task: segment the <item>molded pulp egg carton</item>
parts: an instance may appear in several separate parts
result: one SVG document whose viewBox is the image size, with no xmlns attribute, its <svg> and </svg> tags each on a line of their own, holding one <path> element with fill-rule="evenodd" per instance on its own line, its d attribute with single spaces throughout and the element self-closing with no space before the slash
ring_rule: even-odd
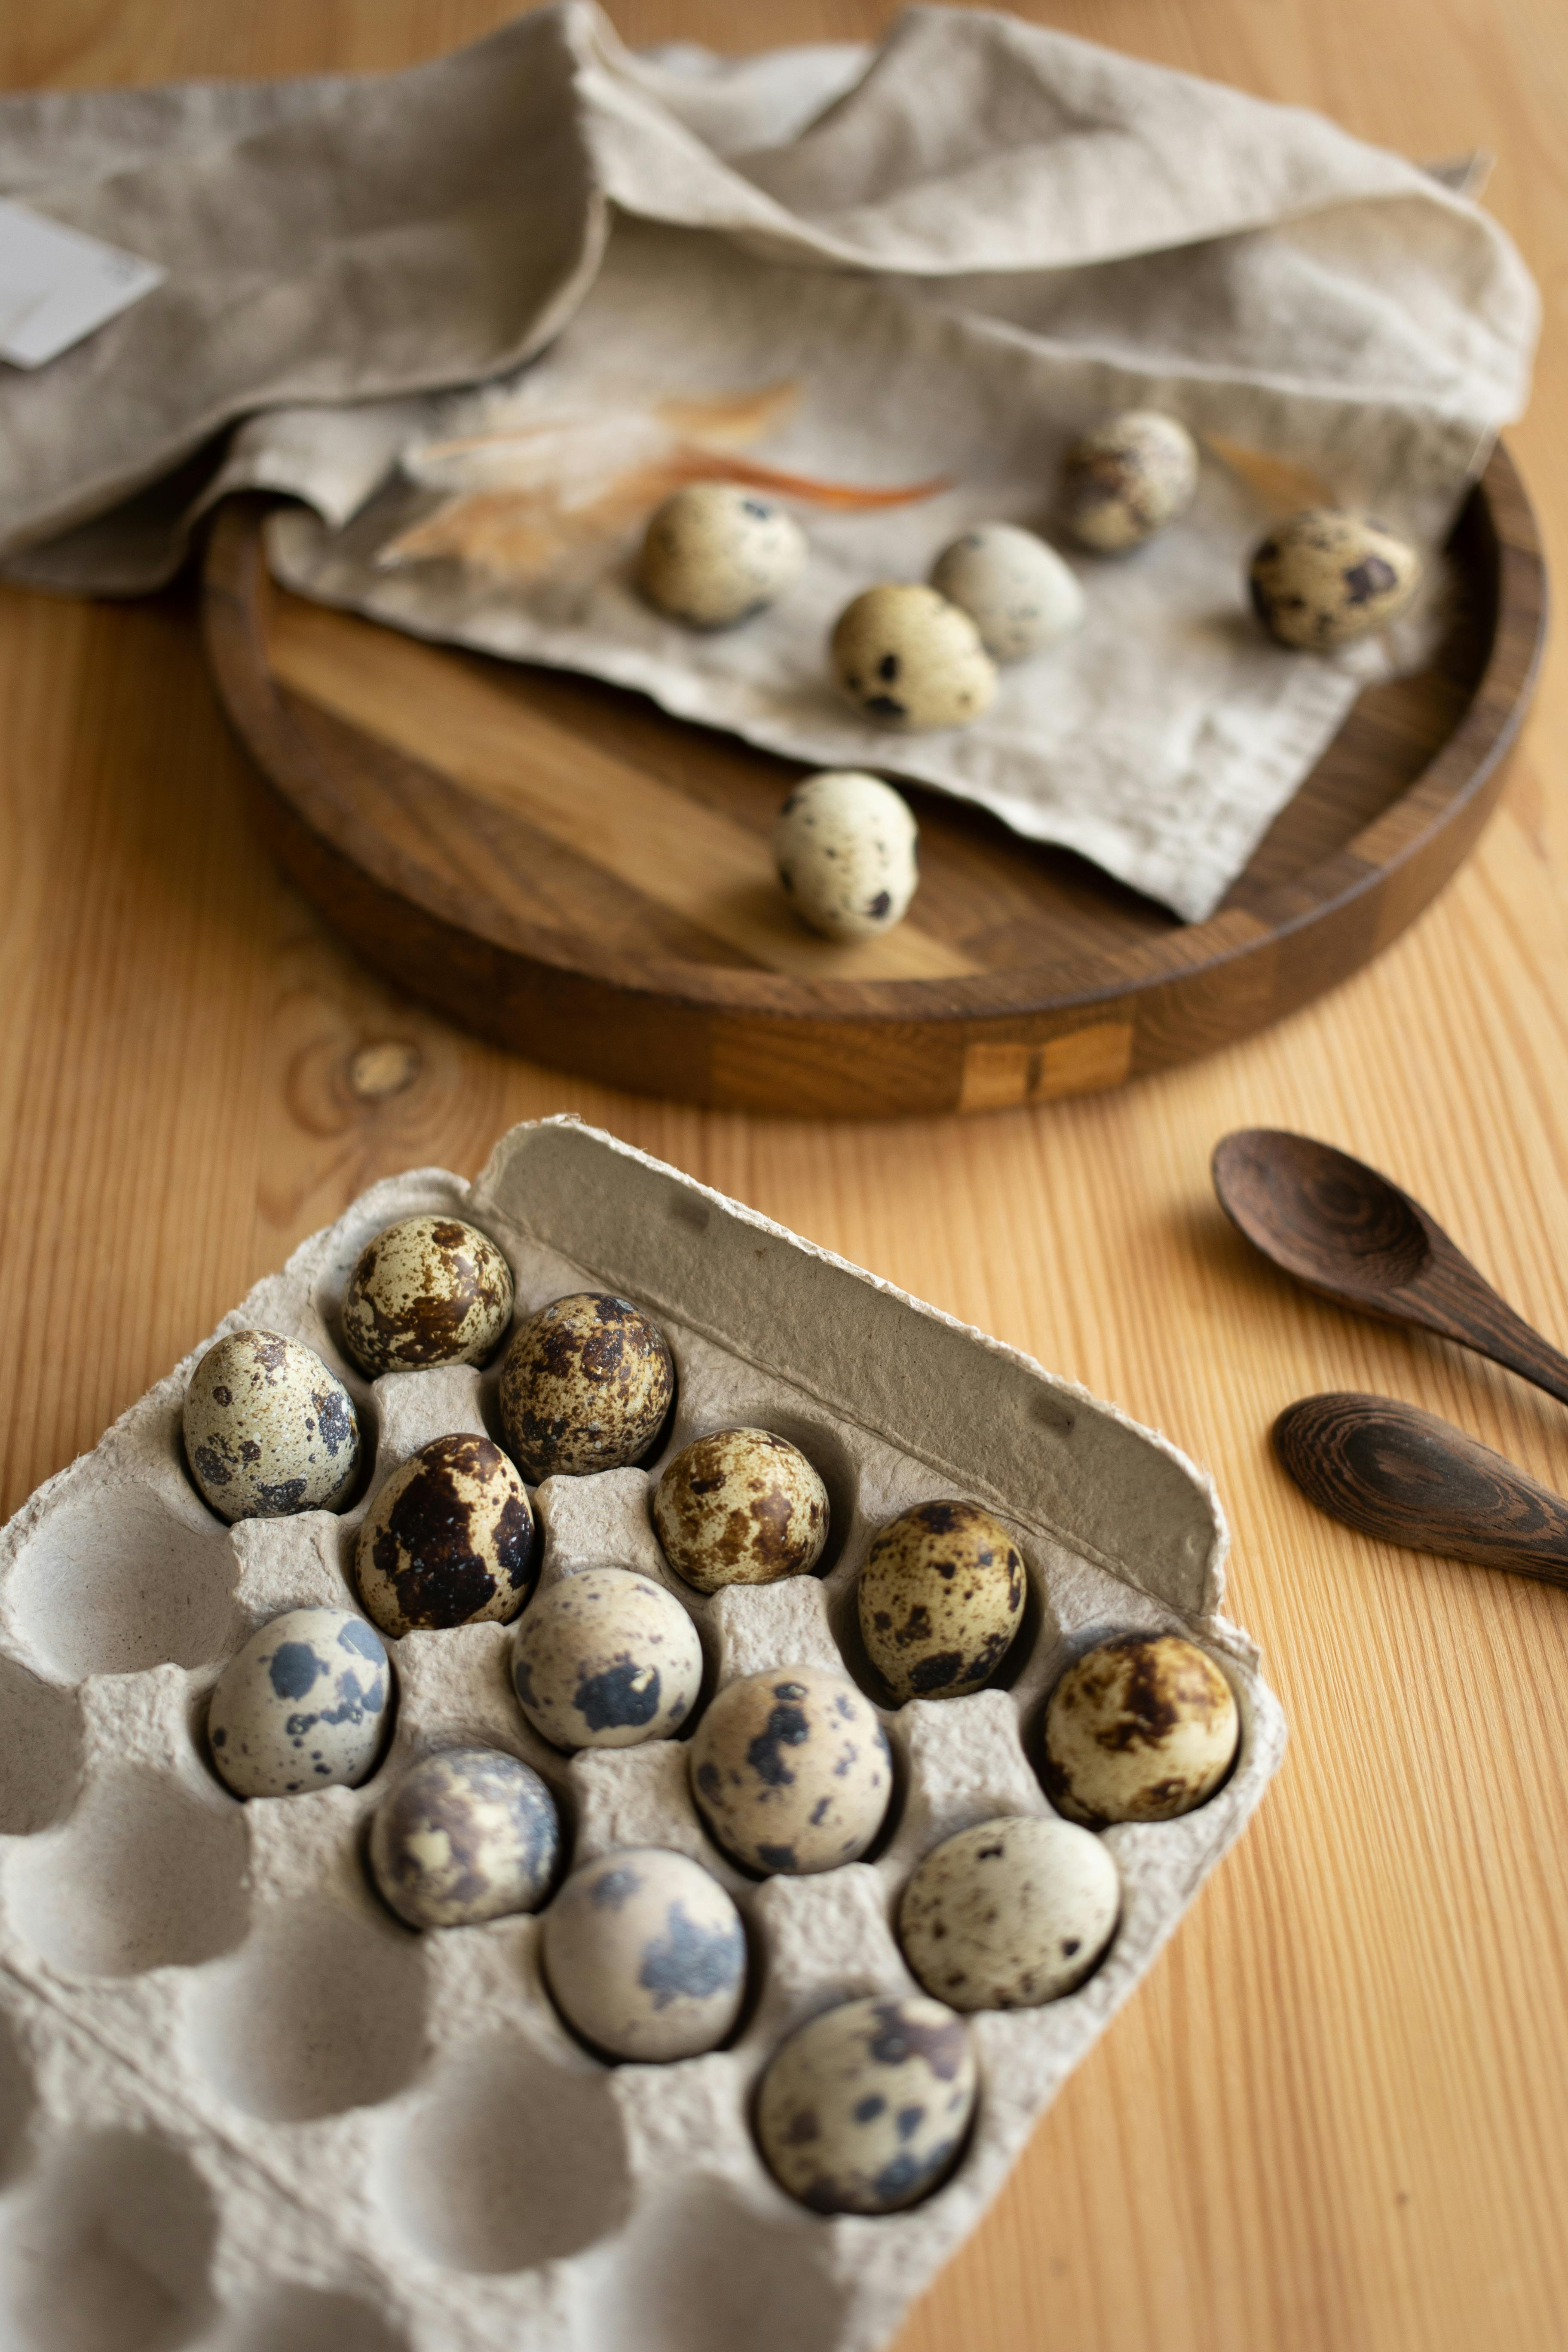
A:
<svg viewBox="0 0 1568 2352">
<path fill-rule="evenodd" d="M 1137 1981 L 1258 1801 L 1282 1750 L 1283 1721 L 1248 1641 L 1220 1614 L 1225 1529 L 1210 1480 L 1171 1445 L 1066 1381 L 608 1137 L 563 1119 L 513 1129 L 475 1186 L 425 1170 L 375 1186 L 221 1326 L 268 1325 L 317 1348 L 355 1393 L 375 1467 L 348 1511 L 225 1527 L 199 1500 L 181 1461 L 181 1399 L 198 1349 L 19 1512 L 0 1545 L 0 2343 L 39 2352 L 845 2352 L 879 2344 L 993 2197 L 1046 2104 Z M 488 1622 L 394 1643 L 395 1732 L 370 1782 L 241 1805 L 215 1779 L 203 1749 L 205 1700 L 223 1664 L 256 1625 L 298 1604 L 354 1604 L 347 1571 L 368 1492 L 417 1445 L 449 1430 L 496 1431 L 496 1370 L 437 1369 L 363 1381 L 339 1344 L 340 1293 L 363 1243 L 394 1218 L 434 1209 L 489 1230 L 515 1268 L 519 1315 L 584 1286 L 629 1294 L 667 1332 L 680 1385 L 659 1465 L 542 1485 L 543 1583 L 607 1562 L 636 1569 L 674 1590 L 701 1631 L 711 1687 L 752 1670 L 815 1661 L 873 1684 L 856 1629 L 853 1580 L 875 1528 L 921 1498 L 960 1493 L 997 1511 L 1026 1555 L 1031 1596 L 999 1687 L 884 1712 L 897 1779 L 891 1824 L 867 1860 L 823 1875 L 751 1881 L 708 1842 L 688 1794 L 684 1740 L 562 1757 L 531 1736 L 509 1690 L 506 1629 Z M 1107 1832 L 1124 1877 L 1124 1913 L 1109 1957 L 1080 1991 L 1041 2009 L 973 2018 L 983 2086 L 974 2134 L 952 2180 L 925 2204 L 889 2219 L 818 2218 L 780 2192 L 756 2154 L 747 2111 L 759 2070 L 789 2028 L 844 1997 L 911 1988 L 891 1927 L 898 1895 L 919 1858 L 954 1830 L 1002 1813 L 1047 1811 L 1034 1769 L 1044 1699 L 1069 1658 L 1112 1631 L 1180 1629 L 1220 1661 L 1241 1703 L 1240 1761 L 1218 1796 L 1182 1821 Z M 363 1831 L 382 1792 L 422 1752 L 468 1741 L 501 1746 L 534 1764 L 561 1797 L 576 1861 L 632 1843 L 674 1846 L 700 1858 L 735 1895 L 748 1925 L 755 1993 L 731 2047 L 671 2066 L 603 2065 L 563 2030 L 541 1979 L 536 1916 L 416 1937 L 379 1906 L 363 1878 Z M 826 1573 L 700 1597 L 667 1571 L 650 1528 L 647 1495 L 663 1460 L 711 1427 L 762 1423 L 803 1446 L 826 1481 L 834 1520 Z"/>
</svg>

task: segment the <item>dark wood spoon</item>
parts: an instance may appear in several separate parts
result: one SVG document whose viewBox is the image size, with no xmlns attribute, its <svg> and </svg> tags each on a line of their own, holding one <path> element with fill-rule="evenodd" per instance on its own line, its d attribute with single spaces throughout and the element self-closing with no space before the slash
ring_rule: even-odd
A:
<svg viewBox="0 0 1568 2352">
<path fill-rule="evenodd" d="M 1542 1486 L 1518 1466 L 1435 1415 L 1396 1400 L 1339 1391 L 1311 1396 L 1288 1407 L 1274 1423 L 1273 1439 L 1281 1464 L 1310 1500 L 1323 1512 L 1362 1532 L 1395 1543 L 1518 1573 L 1568 1588 L 1568 1501 Z"/>
<path fill-rule="evenodd" d="M 1224 1137 L 1214 1152 L 1211 1173 L 1220 1203 L 1236 1225 L 1263 1255 L 1315 1293 L 1384 1320 L 1423 1327 L 1497 1361 L 1568 1404 L 1568 1361 L 1513 1311 L 1419 1203 L 1373 1169 L 1326 1144 L 1283 1130 L 1246 1129 Z"/>
</svg>

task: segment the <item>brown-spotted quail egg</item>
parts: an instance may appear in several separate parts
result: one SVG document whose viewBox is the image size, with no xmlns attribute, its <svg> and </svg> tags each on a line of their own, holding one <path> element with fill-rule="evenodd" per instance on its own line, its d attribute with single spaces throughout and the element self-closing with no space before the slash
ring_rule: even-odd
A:
<svg viewBox="0 0 1568 2352">
<path fill-rule="evenodd" d="M 1068 451 L 1062 475 L 1061 512 L 1065 525 L 1082 546 L 1102 554 L 1117 554 L 1135 548 L 1188 508 L 1198 486 L 1198 455 L 1192 435 L 1176 419 L 1152 410 L 1133 410 L 1115 417 L 1081 437 Z"/>
<path fill-rule="evenodd" d="M 695 2056 L 716 2048 L 731 2030 L 744 1998 L 747 1969 L 746 1940 L 738 1910 L 728 1893 L 700 1864 L 684 1854 L 654 1847 L 616 1851 L 576 1870 L 543 1917 L 542 1955 L 545 1976 L 556 2003 L 577 2033 L 601 2052 L 626 2060 L 662 2063 Z"/>
<path fill-rule="evenodd" d="M 1178 1636 L 1137 1634 L 1114 1638 L 1093 1648 L 1068 1668 L 1052 1694 L 1046 1715 L 1044 1786 L 1058 1811 L 1096 1829 L 1116 1822 L 1163 1822 L 1187 1812 L 1210 1798 L 1229 1772 L 1239 1739 L 1239 1716 L 1228 1680 L 1203 1651 Z"/>
<path fill-rule="evenodd" d="M 1059 555 L 1034 533 L 1008 522 L 978 525 L 950 544 L 937 558 L 931 574 L 931 586 L 973 618 L 988 654 L 1004 664 L 1025 658 L 1079 628 L 1084 616 L 1084 595 L 1076 575 Z"/>
<path fill-rule="evenodd" d="M 406 1217 L 382 1230 L 360 1253 L 344 1292 L 342 1313 L 345 1346 L 355 1362 L 370 1376 L 439 1365 L 483 1362 L 497 1348 L 512 1317 L 513 1279 L 505 1257 L 483 1232 L 453 1217 L 427 1214 Z"/>
<path fill-rule="evenodd" d="M 662 1332 L 629 1301 L 611 1294 L 580 1293 L 561 1297 L 523 1321 L 515 1334 L 501 1370 L 500 1404 L 508 1445 L 525 1475 L 536 1483 L 555 1474 L 585 1475 L 633 1464 L 647 1451 L 661 1427 L 674 1392 L 674 1367 Z"/>
<path fill-rule="evenodd" d="M 1249 572 L 1250 596 L 1258 616 L 1277 641 L 1294 649 L 1330 650 L 1378 629 L 1398 615 L 1413 596 L 1422 573 L 1416 551 L 1384 526 L 1361 515 L 1331 509 L 1312 509 L 1296 514 L 1272 530 L 1254 552 Z"/>
<path fill-rule="evenodd" d="M 843 2003 L 811 2019 L 781 2044 L 762 2077 L 756 2109 L 757 2136 L 764 2159 L 784 2189 L 807 2206 L 822 2213 L 885 2214 L 911 2206 L 941 2185 L 956 2159 L 975 2106 L 979 2079 L 967 2028 L 948 2006 L 922 1995 L 867 1997 Z"/>
<path fill-rule="evenodd" d="M 384 1633 L 397 1638 L 413 1630 L 444 1628 L 489 1619 L 508 1622 L 522 1609 L 535 1582 L 533 1519 L 523 1482 L 510 1461 L 491 1440 L 467 1432 L 435 1438 L 393 1472 L 376 1494 L 356 1538 L 355 1569 L 360 1598 L 368 1614 Z"/>
<path fill-rule="evenodd" d="M 389 1718 L 390 1671 L 384 1645 L 373 1628 L 351 1612 L 324 1607 L 290 1610 L 258 1630 L 222 1670 L 210 1698 L 207 1734 L 214 1763 L 227 1786 L 240 1797 L 279 1797 L 335 1785 L 354 1786 L 367 1778 L 374 1764 Z"/>
<path fill-rule="evenodd" d="M 810 1874 L 856 1860 L 872 1844 L 886 1814 L 892 1792 L 890 1757 L 885 1736 L 871 1704 L 845 1678 L 817 1667 L 789 1665 L 733 1681 L 711 1701 L 690 1742 L 689 1768 L 695 1801 L 718 1844 L 740 1864 L 763 1874 Z"/>
<path fill-rule="evenodd" d="M 807 925 L 832 939 L 852 939 L 879 935 L 901 920 L 919 884 L 918 830 L 913 814 L 900 794 L 877 777 L 853 770 L 819 772 L 795 787 L 783 803 L 773 826 L 772 847 L 779 882 Z"/>
<path fill-rule="evenodd" d="M 734 1583 L 760 1584 L 812 1570 L 820 1557 L 829 1531 L 829 1504 L 824 1483 L 807 1458 L 786 1440 L 765 1429 L 745 1427 L 718 1431 L 695 1441 L 666 1466 L 654 1495 L 651 1516 L 666 1558 L 686 1582 L 707 1593 Z"/>
<path fill-rule="evenodd" d="M 384 1900 L 409 1925 L 421 1930 L 459 1927 L 536 1909 L 549 1893 L 562 1844 L 556 1803 L 546 1783 L 531 1767 L 505 1751 L 472 1747 L 438 1752 L 416 1762 L 379 1806 L 372 1822 L 368 1852 L 373 1878 Z"/>
<path fill-rule="evenodd" d="M 207 1350 L 192 1374 L 184 1403 L 184 1435 L 187 1463 L 204 1498 L 226 1520 L 273 1517 L 340 1506 L 353 1484 L 360 1459 L 360 1431 L 353 1402 L 342 1383 L 310 1349 L 293 1339 L 260 1328 L 230 1333 Z"/>
<path fill-rule="evenodd" d="M 1012 1817 L 989 1822 L 949 1837 L 924 1858 L 906 1887 L 899 1913 L 899 1936 L 912 1971 L 928 1991 L 963 2011 L 1039 2006 L 1073 1990 L 1092 1971 L 1113 1935 L 1121 1902 L 1119 1871 L 1107 1847 L 1089 1830 L 1058 1818 Z"/>
<path fill-rule="evenodd" d="M 996 688 L 996 672 L 973 618 L 931 586 L 886 583 L 861 593 L 845 609 L 832 632 L 831 658 L 839 687 L 866 717 L 890 730 L 915 733 L 970 724 L 987 708 Z"/>
<path fill-rule="evenodd" d="M 674 1595 L 645 1576 L 624 1570 L 604 1567 L 565 1577 L 539 1600 L 522 1619 L 514 1640 L 512 1675 L 519 1703 L 533 1728 L 560 1748 L 623 1748 L 671 1737 L 689 1716 L 700 1695 L 703 1663 L 700 1639 L 690 1618 Z"/>
<path fill-rule="evenodd" d="M 868 1654 L 898 1699 L 956 1696 L 977 1689 L 990 1678 L 1018 1630 L 1026 1598 L 1025 1562 L 1007 1531 L 993 1515 L 971 1501 L 939 1499 L 917 1505 L 879 1532 L 861 1570 L 858 1592 L 858 1619 Z"/>
<path fill-rule="evenodd" d="M 663 500 L 648 524 L 640 560 L 639 582 L 649 601 L 669 617 L 699 629 L 718 629 L 739 624 L 774 603 L 794 585 L 805 569 L 808 550 L 805 533 L 788 511 L 755 489 L 721 481 L 686 485 Z"/>
</svg>

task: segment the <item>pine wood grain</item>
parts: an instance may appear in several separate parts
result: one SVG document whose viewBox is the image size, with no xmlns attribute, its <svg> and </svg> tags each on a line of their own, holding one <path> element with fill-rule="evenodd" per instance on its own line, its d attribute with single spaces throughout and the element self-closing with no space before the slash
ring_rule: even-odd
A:
<svg viewBox="0 0 1568 2352">
<path fill-rule="evenodd" d="M 0 593 L 0 1306 L 5 1507 L 95 1436 L 256 1277 L 373 1177 L 425 1160 L 472 1171 L 509 1120 L 571 1107 L 1123 1402 L 1213 1465 L 1235 1531 L 1231 1601 L 1266 1651 L 1294 1728 L 1289 1763 L 1258 1821 L 1147 1984 L 1055 2105 L 988 2221 L 910 2319 L 902 2352 L 1560 2352 L 1568 2326 L 1568 1594 L 1379 1547 L 1316 1516 L 1270 1458 L 1268 1425 L 1291 1398 L 1329 1388 L 1397 1393 L 1443 1415 L 1565 1490 L 1568 1428 L 1561 1406 L 1443 1343 L 1353 1320 L 1294 1289 L 1249 1254 L 1207 1193 L 1208 1150 L 1227 1128 L 1274 1123 L 1329 1136 L 1400 1179 L 1550 1339 L 1568 1339 L 1568 674 L 1552 659 L 1509 795 L 1475 856 L 1433 909 L 1377 964 L 1287 1024 L 1206 1062 L 1098 1096 L 967 1120 L 826 1126 L 682 1110 L 550 1076 L 469 1041 L 364 976 L 268 868 L 204 672 L 187 597 L 118 611 Z M 1533 413 L 1512 440 L 1562 576 L 1567 561 L 1568 17 L 1546 0 L 1052 0 L 1056 25 L 1336 114 L 1353 130 L 1427 156 L 1487 145 L 1501 158 L 1491 196 L 1548 289 L 1548 332 Z M 479 33 L 506 12 L 488 0 L 55 0 L 0 16 L 0 83 L 90 81 L 401 64 Z M 626 35 L 748 43 L 870 32 L 885 12 L 859 0 L 611 0 Z M 352 1078 L 407 1067 L 401 1091 Z"/>
</svg>

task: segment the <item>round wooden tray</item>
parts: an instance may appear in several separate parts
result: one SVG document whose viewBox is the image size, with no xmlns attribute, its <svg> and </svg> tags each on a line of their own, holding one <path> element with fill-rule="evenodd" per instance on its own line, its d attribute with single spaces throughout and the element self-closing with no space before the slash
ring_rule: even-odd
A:
<svg viewBox="0 0 1568 2352">
<path fill-rule="evenodd" d="M 766 835 L 794 768 L 596 682 L 436 647 L 278 591 L 266 570 L 260 503 L 233 501 L 218 514 L 208 545 L 204 604 L 207 653 L 229 718 L 255 761 L 263 824 L 287 869 L 371 964 L 466 1024 L 531 1057 L 639 1091 L 752 1111 L 865 1116 L 991 1109 L 1112 1086 L 1240 1038 L 1307 1003 L 1384 949 L 1431 899 L 1468 852 L 1492 807 L 1531 686 L 1545 623 L 1545 579 L 1534 519 L 1517 473 L 1500 447 L 1464 508 L 1451 541 L 1463 592 L 1437 662 L 1421 676 L 1367 690 L 1212 919 L 1188 927 L 1068 853 L 1037 847 L 940 793 L 911 790 L 921 829 L 922 882 L 913 916 L 883 940 L 839 949 L 801 929 L 773 883 Z"/>
</svg>

